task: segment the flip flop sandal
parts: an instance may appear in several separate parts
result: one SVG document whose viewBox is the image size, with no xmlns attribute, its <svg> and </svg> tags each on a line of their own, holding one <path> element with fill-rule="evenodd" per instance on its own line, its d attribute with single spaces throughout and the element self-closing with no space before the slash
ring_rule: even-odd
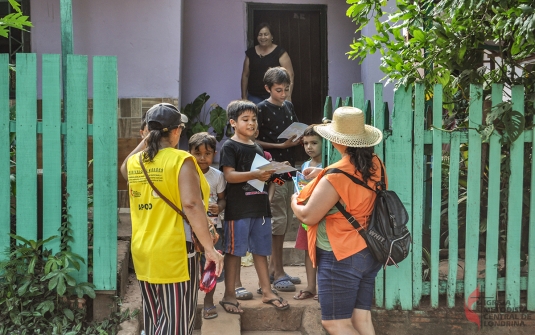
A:
<svg viewBox="0 0 535 335">
<path fill-rule="evenodd" d="M 257 291 L 258 294 L 262 295 L 263 293 L 262 288 L 258 288 Z M 273 289 L 272 288 L 272 292 L 277 295 L 278 295 L 278 294 L 277 290 Z"/>
<path fill-rule="evenodd" d="M 235 289 L 236 299 L 241 300 L 249 300 L 253 298 L 253 294 L 245 289 L 244 287 L 239 287 Z"/>
<path fill-rule="evenodd" d="M 296 290 L 295 285 L 291 282 L 289 277 L 288 276 L 284 276 L 274 281 L 273 286 L 273 287 L 279 291 L 286 292 L 295 292 Z"/>
<path fill-rule="evenodd" d="M 240 309 L 240 304 L 238 303 L 235 304 L 231 302 L 220 301 L 219 303 L 227 313 L 232 314 L 242 314 L 243 312 L 236 311 L 232 311 L 226 308 L 226 305 L 228 305 L 236 307 L 236 309 Z"/>
<path fill-rule="evenodd" d="M 290 307 L 289 304 L 283 305 L 283 298 L 281 297 L 273 299 L 271 299 L 262 303 L 267 304 L 273 305 L 277 310 L 285 310 L 289 308 Z M 274 303 L 276 301 L 277 301 L 282 305 L 280 306 L 279 306 Z"/>
<path fill-rule="evenodd" d="M 291 276 L 286 273 L 285 272 L 285 276 L 289 278 L 290 281 L 294 284 L 301 284 L 301 279 L 299 277 L 295 277 Z M 272 275 L 270 275 L 270 283 L 273 284 L 274 280 L 274 276 Z"/>
<path fill-rule="evenodd" d="M 301 290 L 300 290 L 299 294 L 295 295 L 293 298 L 296 300 L 302 300 L 306 299 L 313 298 L 315 295 L 309 291 Z"/>
<path fill-rule="evenodd" d="M 212 306 L 207 308 L 203 308 L 203 318 L 206 319 L 212 319 L 218 317 L 218 314 L 216 310 L 216 306 L 214 305 Z M 211 312 L 212 311 L 214 312 Z"/>
</svg>

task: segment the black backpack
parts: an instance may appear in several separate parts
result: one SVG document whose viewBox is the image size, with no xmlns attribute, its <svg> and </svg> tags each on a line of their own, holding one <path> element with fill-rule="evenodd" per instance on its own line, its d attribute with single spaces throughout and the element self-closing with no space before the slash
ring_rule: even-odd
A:
<svg viewBox="0 0 535 335">
<path fill-rule="evenodd" d="M 374 190 L 365 183 L 357 178 L 341 170 L 334 168 L 327 170 L 325 174 L 332 173 L 342 173 L 351 179 L 355 183 L 375 192 L 377 195 L 374 206 L 368 225 L 366 229 L 350 214 L 346 211 L 341 203 L 337 202 L 336 206 L 339 210 L 360 234 L 364 238 L 371 253 L 376 260 L 384 265 L 384 269 L 387 265 L 395 265 L 405 259 L 408 255 L 412 241 L 410 233 L 406 226 L 409 218 L 406 210 L 403 204 L 395 192 L 387 189 L 384 180 L 384 169 L 381 163 L 381 181 L 376 183 L 376 189 Z"/>
</svg>

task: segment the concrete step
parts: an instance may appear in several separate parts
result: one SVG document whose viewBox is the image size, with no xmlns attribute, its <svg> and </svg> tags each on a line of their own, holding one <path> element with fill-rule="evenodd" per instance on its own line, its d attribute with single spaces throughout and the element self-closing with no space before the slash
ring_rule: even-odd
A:
<svg viewBox="0 0 535 335">
<path fill-rule="evenodd" d="M 289 275 L 301 277 L 303 283 L 296 285 L 296 292 L 279 292 L 279 295 L 289 302 L 290 308 L 285 311 L 278 311 L 272 306 L 262 303 L 262 296 L 257 294 L 258 280 L 254 266 L 241 267 L 241 284 L 254 295 L 252 300 L 240 301 L 241 306 L 244 311 L 242 315 L 227 314 L 218 303 L 223 298 L 224 288 L 224 283 L 218 283 L 213 297 L 219 317 L 208 320 L 202 320 L 202 335 L 215 335 L 223 334 L 227 335 L 252 334 L 285 334 L 296 335 L 300 334 L 321 335 L 326 334 L 321 325 L 319 303 L 314 299 L 298 300 L 292 299 L 295 294 L 306 287 L 306 276 L 304 266 L 289 266 L 284 268 Z M 229 316 L 238 324 L 239 328 L 234 325 L 230 329 L 228 320 Z M 199 306 L 203 305 L 204 299 L 204 292 L 199 292 Z"/>
<path fill-rule="evenodd" d="M 299 331 L 244 331 L 240 334 L 243 335 L 303 335 L 303 333 Z"/>
</svg>

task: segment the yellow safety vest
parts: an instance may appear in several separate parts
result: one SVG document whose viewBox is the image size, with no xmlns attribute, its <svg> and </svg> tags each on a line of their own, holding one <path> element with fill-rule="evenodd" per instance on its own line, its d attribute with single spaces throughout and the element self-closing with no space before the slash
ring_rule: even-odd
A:
<svg viewBox="0 0 535 335">
<path fill-rule="evenodd" d="M 157 284 L 183 282 L 190 279 L 187 263 L 186 239 L 183 218 L 154 192 L 148 183 L 139 164 L 139 153 L 129 158 L 127 165 L 130 207 L 132 226 L 131 251 L 135 270 L 138 280 Z M 185 159 L 194 157 L 185 151 L 169 148 L 164 148 L 159 151 L 152 162 L 144 162 L 147 171 L 156 188 L 179 208 L 183 210 L 178 183 L 178 176 Z M 193 158 L 200 178 L 204 203 L 207 210 L 210 187 L 197 163 Z"/>
</svg>

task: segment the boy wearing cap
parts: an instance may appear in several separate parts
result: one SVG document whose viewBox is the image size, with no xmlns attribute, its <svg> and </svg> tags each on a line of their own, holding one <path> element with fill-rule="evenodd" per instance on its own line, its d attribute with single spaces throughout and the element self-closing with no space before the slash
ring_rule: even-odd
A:
<svg viewBox="0 0 535 335">
<path fill-rule="evenodd" d="M 204 248 L 207 261 L 215 261 L 217 276 L 222 272 L 223 257 L 215 250 L 206 222 L 206 213 L 208 204 L 209 186 L 194 158 L 187 152 L 175 149 L 187 118 L 181 114 L 175 106 L 161 103 L 153 106 L 146 115 L 149 133 L 121 164 L 121 173 L 129 184 L 129 196 L 132 227 L 131 251 L 136 275 L 140 284 L 143 303 L 144 329 L 146 334 L 165 334 L 169 335 L 192 334 L 196 309 L 199 284 L 199 256 L 195 253 L 192 238 L 193 231 Z M 189 220 L 189 224 L 165 201 L 164 197 L 185 213 Z"/>
</svg>

